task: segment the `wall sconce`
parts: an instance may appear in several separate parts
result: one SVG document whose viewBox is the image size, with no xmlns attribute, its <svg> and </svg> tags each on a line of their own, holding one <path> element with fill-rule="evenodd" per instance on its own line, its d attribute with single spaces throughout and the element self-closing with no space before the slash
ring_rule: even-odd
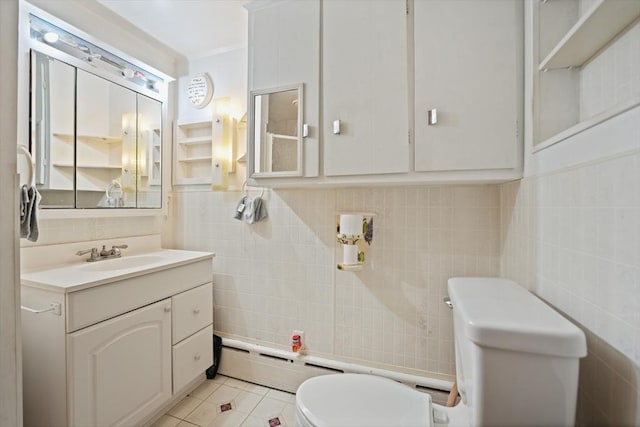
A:
<svg viewBox="0 0 640 427">
<path fill-rule="evenodd" d="M 235 145 L 233 135 L 233 129 L 235 126 L 235 119 L 230 118 L 230 98 L 213 99 L 213 126 L 212 161 L 212 189 L 219 191 L 228 189 L 228 174 L 235 172 Z"/>
<path fill-rule="evenodd" d="M 338 269 L 343 270 L 359 270 L 363 268 L 365 260 L 365 249 L 371 244 L 373 235 L 373 218 L 374 214 L 368 213 L 344 213 L 339 215 L 339 219 L 337 231 L 337 242 L 343 245 L 343 262 L 338 264 Z"/>
<path fill-rule="evenodd" d="M 120 181 L 121 187 L 124 192 L 134 192 L 136 187 L 137 163 L 137 119 L 135 113 L 125 113 L 122 117 L 122 173 Z"/>
</svg>

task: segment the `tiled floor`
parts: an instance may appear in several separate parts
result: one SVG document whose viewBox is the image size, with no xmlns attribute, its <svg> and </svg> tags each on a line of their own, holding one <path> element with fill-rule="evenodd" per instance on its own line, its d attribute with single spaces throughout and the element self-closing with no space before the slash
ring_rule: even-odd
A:
<svg viewBox="0 0 640 427">
<path fill-rule="evenodd" d="M 295 395 L 228 377 L 217 375 L 215 379 L 206 381 L 171 409 L 152 426 L 155 427 L 191 427 L 195 426 L 208 427 L 293 427 L 295 419 Z M 448 393 L 434 390 L 429 390 L 434 402 L 442 404 L 446 402 Z"/>
<path fill-rule="evenodd" d="M 295 395 L 238 380 L 233 378 L 217 375 L 215 379 L 206 381 L 169 411 L 152 426 L 155 427 L 191 427 L 195 426 L 210 427 L 293 427 L 295 414 Z"/>
</svg>

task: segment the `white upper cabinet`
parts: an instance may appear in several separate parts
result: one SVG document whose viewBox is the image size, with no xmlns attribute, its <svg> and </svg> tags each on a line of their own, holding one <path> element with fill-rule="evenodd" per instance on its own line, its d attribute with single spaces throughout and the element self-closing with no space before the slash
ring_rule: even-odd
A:
<svg viewBox="0 0 640 427">
<path fill-rule="evenodd" d="M 523 6 L 522 1 L 506 0 L 479 1 L 475 0 L 415 0 L 414 5 L 415 27 L 415 172 L 423 172 L 519 169 L 521 153 L 521 126 L 523 81 Z M 434 109 L 437 113 L 437 123 L 429 123 L 429 113 Z"/>
<path fill-rule="evenodd" d="M 301 187 L 318 184 L 329 186 L 376 184 L 504 182 L 522 177 L 523 55 L 523 0 L 334 0 L 296 1 L 258 1 L 249 3 L 249 86 L 251 101 L 263 90 L 304 83 L 304 122 L 309 124 L 310 136 L 303 140 L 304 172 L 274 174 L 268 171 L 274 164 L 267 155 L 267 174 L 260 173 L 255 157 L 264 162 L 264 155 L 278 151 L 266 144 L 254 144 L 249 175 L 263 186 L 280 187 Z M 267 133 L 276 126 L 261 118 L 256 124 L 257 110 L 249 113 L 249 134 Z"/>
<path fill-rule="evenodd" d="M 302 175 L 306 177 L 315 177 L 319 175 L 319 126 L 320 38 L 320 0 L 296 1 L 254 1 L 246 4 L 249 14 L 249 57 L 248 86 L 249 92 L 266 91 L 303 83 L 304 91 L 302 120 L 308 133 L 303 140 Z M 256 154 L 254 147 L 249 147 L 250 172 L 254 171 L 251 165 Z M 249 132 L 254 128 L 253 115 L 250 114 Z"/>
<path fill-rule="evenodd" d="M 405 173 L 409 171 L 409 109 L 407 71 L 408 67 L 407 42 L 407 15 L 405 1 L 381 1 L 359 0 L 341 1 L 329 0 L 323 2 L 323 42 L 322 53 L 324 174 L 328 176 Z"/>
</svg>

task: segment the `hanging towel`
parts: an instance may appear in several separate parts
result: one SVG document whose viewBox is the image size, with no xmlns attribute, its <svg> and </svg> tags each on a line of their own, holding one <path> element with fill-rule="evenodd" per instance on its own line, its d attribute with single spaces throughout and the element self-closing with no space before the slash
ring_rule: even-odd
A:
<svg viewBox="0 0 640 427">
<path fill-rule="evenodd" d="M 252 199 L 247 198 L 245 207 L 242 214 L 242 218 L 246 223 L 251 224 L 262 220 L 268 217 L 268 213 L 265 204 L 262 198 L 258 196 Z"/>
<path fill-rule="evenodd" d="M 243 196 L 239 202 L 238 203 L 236 208 L 234 212 L 234 218 L 238 220 L 242 220 L 243 216 L 243 212 L 245 211 L 246 207 L 247 200 L 247 196 Z"/>
<path fill-rule="evenodd" d="M 35 186 L 22 185 L 20 192 L 20 236 L 34 242 L 37 241 L 39 234 L 37 218 L 37 210 L 41 197 Z"/>
</svg>

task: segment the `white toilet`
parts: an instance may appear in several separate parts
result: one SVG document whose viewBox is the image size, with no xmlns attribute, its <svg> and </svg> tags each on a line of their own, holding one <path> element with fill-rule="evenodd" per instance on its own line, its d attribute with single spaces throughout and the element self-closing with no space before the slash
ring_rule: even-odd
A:
<svg viewBox="0 0 640 427">
<path fill-rule="evenodd" d="M 586 356 L 586 341 L 582 331 L 535 296 L 513 281 L 494 278 L 453 278 L 448 281 L 449 294 L 453 307 L 457 383 L 462 400 L 456 407 L 450 408 L 431 403 L 430 396 L 389 379 L 365 374 L 336 374 L 314 377 L 301 384 L 296 395 L 296 424 L 305 427 L 338 427 L 361 426 L 373 427 L 454 426 L 574 426 L 579 366 L 579 358 Z"/>
</svg>

